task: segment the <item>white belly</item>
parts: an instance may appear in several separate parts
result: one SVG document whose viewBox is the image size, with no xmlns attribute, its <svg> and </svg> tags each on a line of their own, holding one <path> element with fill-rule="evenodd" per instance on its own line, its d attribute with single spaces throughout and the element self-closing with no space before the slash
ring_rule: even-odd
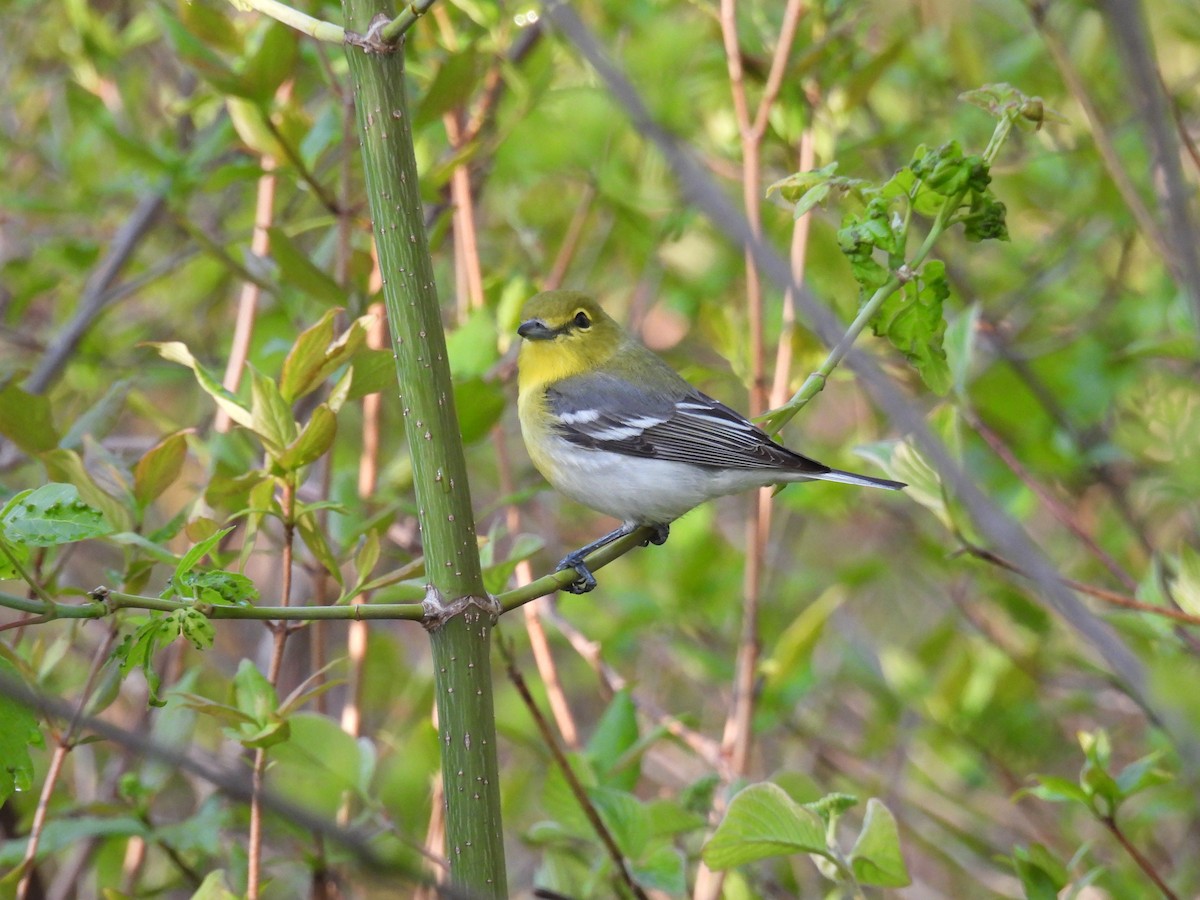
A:
<svg viewBox="0 0 1200 900">
<path fill-rule="evenodd" d="M 710 499 L 774 483 L 779 474 L 763 470 L 715 470 L 678 462 L 630 457 L 605 451 L 587 449 L 554 437 L 560 443 L 554 455 L 555 466 L 540 467 L 549 482 L 559 491 L 583 505 L 627 522 L 639 524 L 668 524 L 696 506 Z"/>
</svg>

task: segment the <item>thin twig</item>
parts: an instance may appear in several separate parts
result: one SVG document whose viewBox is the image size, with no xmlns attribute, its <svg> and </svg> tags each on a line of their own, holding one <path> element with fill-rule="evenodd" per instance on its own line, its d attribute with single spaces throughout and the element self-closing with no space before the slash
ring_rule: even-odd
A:
<svg viewBox="0 0 1200 900">
<path fill-rule="evenodd" d="M 965 421 L 971 426 L 1014 474 L 1041 499 L 1055 519 L 1068 528 L 1109 571 L 1129 589 L 1135 588 L 1137 583 L 1133 576 L 1124 570 L 1084 529 L 1071 510 L 1061 502 L 1043 485 L 1037 481 L 995 431 L 981 419 L 975 411 L 967 409 L 963 413 Z"/>
<path fill-rule="evenodd" d="M 232 4 L 238 8 L 248 7 L 266 15 L 304 34 L 321 41 L 340 44 L 346 40 L 345 30 L 336 24 L 315 18 L 277 0 L 238 0 Z"/>
<path fill-rule="evenodd" d="M 502 639 L 499 643 L 500 652 L 506 663 L 506 672 L 534 721 L 545 745 L 585 816 L 605 848 L 625 886 L 639 900 L 648 900 L 648 896 L 633 877 L 625 857 L 588 795 L 557 740 L 548 722 L 542 714 L 517 666 L 511 650 Z"/>
<path fill-rule="evenodd" d="M 407 31 L 415 24 L 418 19 L 425 15 L 437 0 L 414 0 L 409 3 L 386 25 L 381 30 L 379 36 L 383 43 L 393 45 L 399 42 Z"/>
<path fill-rule="evenodd" d="M 1112 605 L 1170 619 L 1187 625 L 1200 626 L 1200 616 L 1193 615 L 1177 609 L 1146 603 L 1129 596 L 1084 583 L 1071 578 L 1059 577 L 1059 582 L 1073 590 Z M 958 552 L 981 560 L 1026 578 L 1032 577 L 1018 566 L 998 554 L 965 541 L 960 538 L 961 546 Z"/>
<path fill-rule="evenodd" d="M 225 389 L 235 394 L 239 388 L 248 357 L 261 291 L 260 283 L 252 279 L 244 279 L 238 303 L 230 351 L 223 382 Z M 252 255 L 261 258 L 267 257 L 270 247 L 269 230 L 274 221 L 274 210 L 277 181 L 276 169 L 277 163 L 273 156 L 264 153 L 260 160 L 262 174 L 257 181 L 255 215 L 250 248 Z M 224 408 L 218 407 L 213 426 L 217 433 L 227 433 L 233 423 Z M 290 93 L 291 80 L 280 87 L 276 96 L 286 96 L 284 88 Z"/>
<path fill-rule="evenodd" d="M 1113 815 L 1099 817 L 1102 823 L 1120 844 L 1123 848 L 1168 900 L 1178 900 L 1178 895 L 1173 891 L 1150 861 L 1128 838 L 1117 824 Z"/>
</svg>

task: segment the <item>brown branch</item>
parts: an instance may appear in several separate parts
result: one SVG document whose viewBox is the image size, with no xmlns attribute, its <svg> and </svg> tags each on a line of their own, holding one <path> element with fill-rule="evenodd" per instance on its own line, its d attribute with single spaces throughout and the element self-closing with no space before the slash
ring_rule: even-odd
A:
<svg viewBox="0 0 1200 900">
<path fill-rule="evenodd" d="M 1072 579 L 1060 576 L 1059 582 L 1073 590 L 1111 605 L 1144 613 L 1161 616 L 1187 625 L 1200 626 L 1200 616 L 1192 615 L 1183 611 L 1143 602 L 1127 595 L 1091 585 Z M 1031 579 L 1030 575 L 1015 564 L 990 550 L 962 541 L 962 545 L 956 553 L 979 559 L 1027 579 Z"/>
<path fill-rule="evenodd" d="M 1117 824 L 1113 815 L 1099 817 L 1102 823 L 1120 844 L 1129 855 L 1168 900 L 1178 900 L 1178 896 L 1165 881 L 1151 862 L 1128 838 Z"/>
<path fill-rule="evenodd" d="M 507 674 L 530 714 L 556 766 L 562 774 L 579 806 L 603 845 L 627 889 L 639 900 L 648 900 L 648 896 L 633 877 L 625 857 L 588 795 L 553 733 L 550 725 L 541 712 L 516 664 L 510 648 L 502 639 L 499 644 L 501 654 L 505 661 Z"/>
</svg>

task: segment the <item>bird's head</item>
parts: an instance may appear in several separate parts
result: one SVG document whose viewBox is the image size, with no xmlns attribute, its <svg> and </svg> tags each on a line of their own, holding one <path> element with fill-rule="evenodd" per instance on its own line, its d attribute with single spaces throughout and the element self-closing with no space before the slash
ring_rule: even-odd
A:
<svg viewBox="0 0 1200 900">
<path fill-rule="evenodd" d="M 520 354 L 521 384 L 551 382 L 592 370 L 601 365 L 620 349 L 625 336 L 623 330 L 601 307 L 595 299 L 581 292 L 558 290 L 541 293 L 528 300 L 521 312 L 521 323 L 516 332 L 524 339 Z"/>
</svg>

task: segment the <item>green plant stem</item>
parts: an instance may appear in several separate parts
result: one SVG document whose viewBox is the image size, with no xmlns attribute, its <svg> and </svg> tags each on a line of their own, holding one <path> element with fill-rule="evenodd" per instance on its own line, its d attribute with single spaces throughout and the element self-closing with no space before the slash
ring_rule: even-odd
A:
<svg viewBox="0 0 1200 900">
<path fill-rule="evenodd" d="M 237 9 L 252 9 L 270 17 L 302 33 L 321 41 L 333 43 L 343 43 L 345 39 L 345 30 L 336 24 L 315 18 L 277 0 L 229 0 Z"/>
<path fill-rule="evenodd" d="M 966 195 L 965 190 L 945 200 L 923 242 L 914 255 L 878 289 L 863 306 L 839 342 L 834 346 L 821 366 L 809 375 L 794 396 L 785 404 L 761 416 L 764 430 L 774 436 L 809 402 L 824 389 L 829 377 L 846 356 L 861 333 L 874 317 L 885 300 L 906 282 L 926 260 L 937 242 L 954 221 L 953 217 Z M 1019 114 L 1019 110 L 1010 110 L 1000 118 L 982 155 L 984 162 L 990 166 L 1001 148 Z"/>
<path fill-rule="evenodd" d="M 477 897 L 507 896 L 489 643 L 499 607 L 484 589 L 463 450 L 434 275 L 428 247 L 407 106 L 403 48 L 378 47 L 371 39 L 388 20 L 367 0 L 343 0 L 347 28 L 369 35 L 365 42 L 346 44 L 369 203 L 400 387 L 400 401 L 410 455 L 429 587 L 424 622 L 431 640 L 446 809 L 446 853 L 454 886 Z"/>
<path fill-rule="evenodd" d="M 387 44 L 395 44 L 401 40 L 410 27 L 433 6 L 436 0 L 416 0 L 409 3 L 385 26 L 381 30 L 379 34 L 380 39 Z"/>
<path fill-rule="evenodd" d="M 54 601 L 44 589 L 26 570 L 14 552 L 13 553 L 4 541 L 0 541 L 0 553 L 6 558 L 17 574 L 33 591 L 44 605 L 40 612 L 44 612 L 52 617 L 58 604 Z"/>
</svg>

